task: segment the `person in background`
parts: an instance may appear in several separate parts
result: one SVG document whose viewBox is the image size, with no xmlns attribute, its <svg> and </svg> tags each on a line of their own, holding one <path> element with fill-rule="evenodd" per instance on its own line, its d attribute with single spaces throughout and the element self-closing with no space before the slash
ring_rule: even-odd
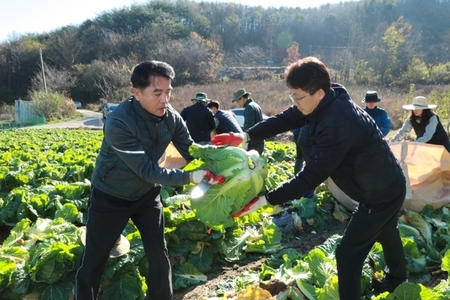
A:
<svg viewBox="0 0 450 300">
<path fill-rule="evenodd" d="M 310 128 L 308 124 L 306 124 L 298 129 L 298 133 L 296 141 L 296 146 L 297 158 L 295 164 L 294 169 L 295 175 L 302 170 L 305 162 L 311 151 L 312 143 L 310 135 Z M 312 189 L 301 196 L 308 198 L 313 198 L 315 189 Z M 300 162 L 298 157 L 300 152 Z"/>
<path fill-rule="evenodd" d="M 213 183 L 222 183 L 224 178 L 214 177 L 210 171 L 204 170 L 186 172 L 180 169 L 168 169 L 159 167 L 158 162 L 171 142 L 187 161 L 193 160 L 187 149 L 193 142 L 182 118 L 169 103 L 172 91 L 171 83 L 175 75 L 173 68 L 168 63 L 157 61 L 148 61 L 136 64 L 131 76 L 133 95 L 120 104 L 111 116 L 106 119 L 103 130 L 104 136 L 91 180 L 92 187 L 88 205 L 88 216 L 86 225 L 85 246 L 80 265 L 77 272 L 74 295 L 77 300 L 98 299 L 104 270 L 111 251 L 130 219 L 139 231 L 148 261 L 148 274 L 145 275 L 147 287 L 147 299 L 162 300 L 173 299 L 171 265 L 164 236 L 164 217 L 160 194 L 162 184 L 179 186 L 193 182 L 198 183 L 204 178 Z"/>
<path fill-rule="evenodd" d="M 364 262 L 372 247 L 377 241 L 382 245 L 386 264 L 385 277 L 380 280 L 375 278 L 372 283 L 375 292 L 392 291 L 406 279 L 406 263 L 404 252 L 397 225 L 399 212 L 405 198 L 406 188 L 406 181 L 401 167 L 373 119 L 367 115 L 362 108 L 352 101 L 347 91 L 341 84 L 331 84 L 331 75 L 325 64 L 315 57 L 307 57 L 290 64 L 285 71 L 286 84 L 290 91 L 289 96 L 293 102 L 292 106 L 245 131 L 244 134 L 229 133 L 215 136 L 211 141 L 213 145 L 237 145 L 250 141 L 257 141 L 309 124 L 312 146 L 304 167 L 295 177 L 276 188 L 255 198 L 232 217 L 239 217 L 255 211 L 264 206 L 281 204 L 294 199 L 313 189 L 330 177 L 340 189 L 353 199 L 359 202 L 335 251 L 340 299 L 351 300 L 360 300 L 362 295 L 361 286 L 361 275 Z"/>
<path fill-rule="evenodd" d="M 375 121 L 375 122 L 382 133 L 384 137 L 390 132 L 391 128 L 391 121 L 388 116 L 387 112 L 383 109 L 378 107 L 377 103 L 381 102 L 381 100 L 378 96 L 376 91 L 367 91 L 365 96 L 362 100 L 362 102 L 365 102 L 366 106 L 364 109 Z"/>
<path fill-rule="evenodd" d="M 231 132 L 241 133 L 243 132 L 237 121 L 235 116 L 231 112 L 225 111 L 220 109 L 220 104 L 217 100 L 212 100 L 206 105 L 212 112 L 216 119 L 217 123 L 216 130 L 216 134 L 228 133 Z"/>
<path fill-rule="evenodd" d="M 212 99 L 207 99 L 207 94 L 203 92 L 199 92 L 192 100 L 193 104 L 185 108 L 181 111 L 181 115 L 187 124 L 188 129 L 191 136 L 193 140 L 197 143 L 204 144 L 209 143 L 211 138 L 211 134 L 214 130 L 216 126 L 214 116 L 210 110 L 206 107 L 207 103 Z"/>
<path fill-rule="evenodd" d="M 303 167 L 304 157 L 303 153 L 298 142 L 299 135 L 301 127 L 300 127 L 292 130 L 293 138 L 293 142 L 295 143 L 296 149 L 296 158 L 294 166 L 294 174 L 298 173 Z"/>
<path fill-rule="evenodd" d="M 440 145 L 444 146 L 447 151 L 450 152 L 450 143 L 448 135 L 440 121 L 438 116 L 434 113 L 432 109 L 438 106 L 433 104 L 428 104 L 427 99 L 422 96 L 414 97 L 412 104 L 408 105 L 403 105 L 403 109 L 409 110 L 409 115 L 403 125 L 391 140 L 393 142 L 399 141 L 405 134 L 410 132 L 413 129 L 417 137 L 415 141 L 425 143 Z"/>
<path fill-rule="evenodd" d="M 234 92 L 232 103 L 235 103 L 239 105 L 239 107 L 244 108 L 244 125 L 243 130 L 245 131 L 253 126 L 263 120 L 263 115 L 261 107 L 252 99 L 248 96 L 252 94 L 247 92 L 246 93 L 245 89 L 239 89 Z M 250 141 L 247 147 L 247 150 L 256 150 L 260 155 L 264 149 L 264 140 L 260 140 L 258 141 Z"/>
</svg>

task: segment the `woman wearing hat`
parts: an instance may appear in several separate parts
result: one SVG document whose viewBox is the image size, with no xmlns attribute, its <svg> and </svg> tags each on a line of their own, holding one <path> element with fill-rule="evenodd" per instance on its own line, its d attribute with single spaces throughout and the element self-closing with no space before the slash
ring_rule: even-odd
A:
<svg viewBox="0 0 450 300">
<path fill-rule="evenodd" d="M 450 151 L 450 142 L 448 136 L 437 115 L 431 110 L 437 107 L 437 105 L 427 103 L 427 99 L 421 95 L 413 99 L 413 103 L 409 105 L 403 105 L 403 108 L 410 111 L 409 116 L 401 128 L 392 139 L 393 142 L 398 141 L 407 133 L 408 133 L 413 129 L 417 137 L 416 142 L 420 142 L 444 146 L 449 153 Z"/>
<path fill-rule="evenodd" d="M 384 137 L 390 132 L 391 128 L 391 121 L 388 116 L 387 112 L 383 109 L 378 107 L 377 105 L 381 100 L 378 96 L 376 91 L 367 91 L 365 97 L 362 101 L 366 103 L 366 107 L 364 109 L 372 118 L 375 122 L 382 133 Z"/>
</svg>

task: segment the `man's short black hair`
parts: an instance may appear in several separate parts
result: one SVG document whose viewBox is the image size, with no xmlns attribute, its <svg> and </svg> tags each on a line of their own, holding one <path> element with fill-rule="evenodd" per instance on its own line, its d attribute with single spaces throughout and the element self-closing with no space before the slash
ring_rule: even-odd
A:
<svg viewBox="0 0 450 300">
<path fill-rule="evenodd" d="M 172 67 L 167 63 L 159 61 L 145 61 L 140 63 L 136 65 L 131 76 L 131 81 L 133 88 L 144 89 L 151 84 L 150 78 L 160 76 L 165 77 L 171 80 L 175 79 L 175 73 Z"/>
<path fill-rule="evenodd" d="M 220 103 L 219 102 L 215 100 L 211 100 L 207 105 L 208 108 L 216 107 L 214 108 L 219 109 L 220 105 Z"/>
</svg>

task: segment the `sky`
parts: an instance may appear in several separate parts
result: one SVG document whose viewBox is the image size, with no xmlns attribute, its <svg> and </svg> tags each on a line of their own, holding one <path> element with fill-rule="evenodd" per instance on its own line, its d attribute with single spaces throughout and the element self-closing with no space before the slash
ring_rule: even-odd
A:
<svg viewBox="0 0 450 300">
<path fill-rule="evenodd" d="M 89 19 L 93 19 L 103 12 L 139 4 L 147 3 L 149 0 L 41 0 L 0 0 L 0 43 L 16 38 L 27 33 L 43 33 L 52 31 L 68 25 L 78 25 Z M 205 0 L 205 2 L 233 2 L 251 6 L 276 7 L 284 6 L 289 7 L 298 6 L 302 8 L 318 7 L 324 4 L 333 4 L 344 2 L 355 1 L 353 0 L 210 0 Z"/>
</svg>

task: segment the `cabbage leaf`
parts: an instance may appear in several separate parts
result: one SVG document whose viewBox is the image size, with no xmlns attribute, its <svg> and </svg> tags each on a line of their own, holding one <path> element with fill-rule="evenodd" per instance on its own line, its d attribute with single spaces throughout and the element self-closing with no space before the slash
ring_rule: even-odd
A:
<svg viewBox="0 0 450 300">
<path fill-rule="evenodd" d="M 197 169 L 209 170 L 217 176 L 225 176 L 225 183 L 213 185 L 200 199 L 191 200 L 191 207 L 195 212 L 200 221 L 211 227 L 221 225 L 226 228 L 232 226 L 234 222 L 231 215 L 239 211 L 248 203 L 261 192 L 268 174 L 267 161 L 256 150 L 245 151 L 244 149 L 230 146 L 226 147 L 219 147 L 211 145 L 206 145 L 192 144 L 189 149 L 190 154 L 199 161 L 192 162 L 185 167 L 186 170 L 192 170 L 192 165 Z"/>
</svg>

